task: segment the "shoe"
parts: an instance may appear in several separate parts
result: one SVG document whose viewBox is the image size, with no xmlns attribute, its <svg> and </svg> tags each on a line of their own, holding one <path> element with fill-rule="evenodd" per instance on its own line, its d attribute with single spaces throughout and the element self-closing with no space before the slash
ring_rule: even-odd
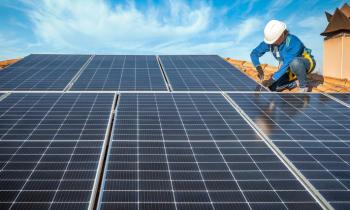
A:
<svg viewBox="0 0 350 210">
<path fill-rule="evenodd" d="M 306 88 L 301 88 L 299 89 L 299 93 L 304 93 L 309 92 L 308 87 L 304 87 Z"/>
<path fill-rule="evenodd" d="M 286 89 L 291 90 L 295 88 L 296 86 L 297 88 L 297 84 L 294 80 L 293 82 L 289 83 L 288 84 L 277 87 L 276 86 L 276 91 L 279 92 L 281 92 Z"/>
</svg>

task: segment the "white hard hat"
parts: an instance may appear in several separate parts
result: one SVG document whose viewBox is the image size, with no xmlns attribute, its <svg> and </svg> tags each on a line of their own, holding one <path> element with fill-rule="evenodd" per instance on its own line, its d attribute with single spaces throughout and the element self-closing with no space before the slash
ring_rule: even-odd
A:
<svg viewBox="0 0 350 210">
<path fill-rule="evenodd" d="M 268 44 L 272 44 L 278 40 L 278 39 L 283 33 L 287 28 L 286 24 L 280 21 L 276 20 L 270 20 L 265 27 L 264 32 L 264 42 Z"/>
</svg>

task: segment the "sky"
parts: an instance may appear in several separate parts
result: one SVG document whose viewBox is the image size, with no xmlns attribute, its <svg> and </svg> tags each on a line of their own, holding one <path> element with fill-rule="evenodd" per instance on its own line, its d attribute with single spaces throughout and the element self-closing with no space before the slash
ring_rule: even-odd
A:
<svg viewBox="0 0 350 210">
<path fill-rule="evenodd" d="M 217 54 L 223 57 L 230 57 L 243 60 L 250 60 L 249 54 L 263 39 L 263 28 L 269 20 L 274 19 L 286 22 L 289 31 L 300 38 L 306 46 L 312 50 L 318 64 L 318 71 L 322 66 L 323 37 L 319 35 L 328 24 L 324 12 L 327 11 L 333 14 L 335 8 L 340 6 L 349 1 L 339 0 L 243 0 L 239 1 L 227 0 L 213 0 L 209 1 L 201 0 L 95 0 L 0 0 L 0 60 L 21 57 L 34 53 L 106 54 Z M 260 60 L 266 63 L 277 65 L 270 54 Z"/>
</svg>

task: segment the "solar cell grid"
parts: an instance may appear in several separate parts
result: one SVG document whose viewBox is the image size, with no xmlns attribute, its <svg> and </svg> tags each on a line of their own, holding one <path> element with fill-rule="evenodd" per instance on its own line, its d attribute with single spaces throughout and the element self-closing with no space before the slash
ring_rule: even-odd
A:
<svg viewBox="0 0 350 210">
<path fill-rule="evenodd" d="M 90 55 L 31 55 L 10 66 L 0 72 L 0 90 L 24 90 L 28 91 L 37 90 L 63 90 L 76 74 L 88 59 Z"/>
<path fill-rule="evenodd" d="M 71 90 L 103 90 L 126 91 L 146 90 L 153 91 L 166 91 L 167 89 L 159 66 L 157 61 L 156 56 L 136 56 L 128 55 L 124 56 L 108 55 L 96 55 L 89 64 L 73 86 Z"/>
<path fill-rule="evenodd" d="M 37 65 L 37 62 L 44 57 L 41 56 L 43 55 L 35 54 L 31 54 L 27 56 L 23 59 L 21 59 L 9 66 L 14 67 L 30 67 L 34 65 Z"/>
<path fill-rule="evenodd" d="M 346 105 L 350 105 L 350 94 L 348 93 L 334 93 L 330 94 L 330 95 L 338 99 L 339 100 L 344 102 L 348 104 Z"/>
<path fill-rule="evenodd" d="M 318 94 L 237 94 L 233 93 L 229 95 L 247 114 L 257 125 L 274 143 L 282 152 L 314 186 L 335 209 L 350 209 L 350 184 L 349 180 L 350 174 L 350 109 L 324 95 Z"/>
<path fill-rule="evenodd" d="M 101 191 L 99 204 L 101 209 L 123 208 L 132 209 L 155 209 L 159 208 L 174 209 L 254 209 L 265 208 L 288 209 L 320 209 L 317 203 L 265 143 L 257 136 L 253 130 L 220 94 L 122 94 L 117 109 L 109 152 L 107 158 L 105 175 Z"/>
<path fill-rule="evenodd" d="M 265 91 L 267 90 L 218 56 L 211 55 L 191 56 L 172 55 L 170 56 L 160 56 L 163 67 L 174 90 L 175 91 L 257 91 Z"/>
<path fill-rule="evenodd" d="M 95 179 L 97 175 L 96 170 L 98 166 L 104 140 L 113 100 L 113 94 L 77 94 L 34 93 L 30 94 L 12 94 L 0 102 L 0 209 L 88 209 Z"/>
</svg>

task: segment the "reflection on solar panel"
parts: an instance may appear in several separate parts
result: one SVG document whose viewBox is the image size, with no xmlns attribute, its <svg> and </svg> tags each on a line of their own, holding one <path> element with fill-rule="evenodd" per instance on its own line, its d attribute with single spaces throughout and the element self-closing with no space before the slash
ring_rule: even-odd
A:
<svg viewBox="0 0 350 210">
<path fill-rule="evenodd" d="M 160 68 L 157 61 L 156 56 L 134 56 L 130 55 L 126 56 L 108 55 L 96 55 L 73 86 L 71 90 L 103 90 L 122 91 L 147 90 L 158 91 L 167 90 Z"/>
<path fill-rule="evenodd" d="M 350 209 L 350 113 L 350 109 L 331 99 L 323 95 L 317 94 L 234 94 L 228 94 L 245 112 L 299 170 L 314 186 L 335 209 Z"/>
<path fill-rule="evenodd" d="M 257 135 L 254 131 L 220 94 L 122 94 L 118 106 L 114 126 L 109 154 L 107 160 L 104 181 L 101 192 L 100 203 L 101 209 L 226 209 L 321 209 L 314 200 L 279 159 Z"/>
<path fill-rule="evenodd" d="M 92 195 L 94 181 L 97 175 L 96 171 L 101 153 L 113 100 L 114 94 L 38 94 L 12 94 L 0 102 L 0 209 L 87 209 Z"/>
<path fill-rule="evenodd" d="M 328 94 L 348 104 L 349 106 L 350 104 L 350 94 L 348 93 L 335 93 L 331 94 Z"/>
<path fill-rule="evenodd" d="M 170 56 L 160 56 L 163 67 L 174 90 L 179 91 L 250 91 L 261 90 L 265 91 L 265 89 L 257 83 L 218 56 L 202 55 L 184 56 L 186 55 L 174 55 Z"/>
<path fill-rule="evenodd" d="M 26 91 L 35 90 L 63 90 L 76 74 L 88 59 L 90 55 L 31 55 L 10 66 L 4 70 L 0 71 L 0 90 L 28 90 Z"/>
</svg>

